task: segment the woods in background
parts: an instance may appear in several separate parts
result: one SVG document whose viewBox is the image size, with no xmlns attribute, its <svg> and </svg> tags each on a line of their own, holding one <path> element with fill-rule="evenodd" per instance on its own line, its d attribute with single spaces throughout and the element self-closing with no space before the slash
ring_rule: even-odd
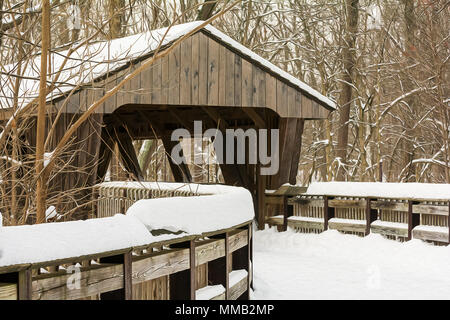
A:
<svg viewBox="0 0 450 320">
<path fill-rule="evenodd" d="M 449 28 L 450 2 L 443 0 L 395 0 L 379 1 L 357 0 L 290 0 L 286 1 L 264 0 L 245 0 L 212 24 L 250 49 L 336 101 L 339 109 L 326 121 L 306 121 L 298 177 L 298 182 L 342 180 L 354 181 L 427 182 L 450 183 Z M 177 19 L 179 23 L 207 19 L 227 5 L 228 1 L 183 0 L 179 1 L 113 0 L 49 0 L 49 29 L 43 23 L 41 1 L 21 0 L 0 0 L 0 73 L 18 88 L 29 66 L 28 62 L 48 46 L 50 52 L 58 52 L 96 41 L 114 39 L 168 26 Z M 8 120 L 12 121 L 11 134 L 0 136 L 0 141 L 8 139 L 9 144 L 0 143 L 0 181 L 11 181 L 13 186 L 0 185 L 0 196 L 13 213 L 18 191 L 25 193 L 35 189 L 38 179 L 26 167 L 33 168 L 36 159 L 41 165 L 36 168 L 40 172 L 46 156 L 52 152 L 49 147 L 51 143 L 38 134 L 38 150 L 31 151 L 37 158 L 20 158 L 29 146 L 22 140 L 25 129 L 31 125 L 26 121 L 17 121 L 13 118 L 0 120 L 0 133 Z M 139 152 L 139 162 L 147 180 L 170 180 L 170 170 L 160 141 L 135 141 L 135 147 Z M 203 156 L 205 164 L 191 169 L 195 181 L 220 182 L 220 173 L 214 164 L 210 143 L 203 142 L 191 149 L 197 151 L 189 157 Z M 127 179 L 117 158 L 111 165 L 109 179 Z M 76 172 L 62 155 L 53 171 Z M 43 71 L 48 81 L 54 81 L 57 70 L 52 70 L 52 61 L 48 61 Z M 18 108 L 19 90 L 7 106 L 12 108 L 11 116 Z M 6 71 L 5 66 L 12 64 L 14 72 Z M 64 85 L 55 81 L 53 85 Z M 38 110 L 30 110 L 30 115 Z"/>
</svg>

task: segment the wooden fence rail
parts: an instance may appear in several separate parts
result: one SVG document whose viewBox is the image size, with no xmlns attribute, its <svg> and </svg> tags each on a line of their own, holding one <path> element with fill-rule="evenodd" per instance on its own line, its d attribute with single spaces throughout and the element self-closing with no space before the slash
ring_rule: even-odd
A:
<svg viewBox="0 0 450 320">
<path fill-rule="evenodd" d="M 280 230 L 286 230 L 288 225 L 298 232 L 319 233 L 329 229 L 334 229 L 342 232 L 364 236 L 370 233 L 378 233 L 387 238 L 403 241 L 411 240 L 413 238 L 431 242 L 435 244 L 450 244 L 450 199 L 406 199 L 362 197 L 350 197 L 323 195 L 319 196 L 300 195 L 288 196 L 281 194 L 276 195 L 272 192 L 266 194 L 266 205 L 282 204 L 282 215 L 266 216 L 266 222 L 272 225 L 277 225 Z"/>
<path fill-rule="evenodd" d="M 235 228 L 199 237 L 185 237 L 163 242 L 153 243 L 137 248 L 132 248 L 85 257 L 18 266 L 0 267 L 0 300 L 11 299 L 27 300 L 94 299 L 138 299 L 143 298 L 132 291 L 142 289 L 138 286 L 167 276 L 167 291 L 164 297 L 172 299 L 196 299 L 196 293 L 200 290 L 204 291 L 209 286 L 222 286 L 224 291 L 208 299 L 249 299 L 251 276 L 251 267 L 252 225 L 250 221 Z M 207 265 L 208 269 L 206 285 L 202 285 L 197 280 L 198 270 L 201 265 Z M 238 271 L 242 276 L 230 287 L 228 279 L 231 274 Z M 89 264 L 81 263 L 88 258 Z M 146 298 L 153 298 L 150 293 Z"/>
</svg>

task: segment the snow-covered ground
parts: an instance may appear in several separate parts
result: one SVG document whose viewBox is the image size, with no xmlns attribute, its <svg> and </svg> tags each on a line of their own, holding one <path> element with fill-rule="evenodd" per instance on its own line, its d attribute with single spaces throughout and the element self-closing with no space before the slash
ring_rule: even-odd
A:
<svg viewBox="0 0 450 320">
<path fill-rule="evenodd" d="M 341 234 L 336 231 L 328 231 L 321 234 L 309 234 L 295 233 L 291 231 L 279 233 L 272 229 L 255 232 L 254 251 L 254 288 L 253 299 L 450 299 L 450 247 L 439 247 L 430 245 L 418 240 L 401 243 L 384 239 L 380 235 L 372 234 L 364 238 Z"/>
</svg>

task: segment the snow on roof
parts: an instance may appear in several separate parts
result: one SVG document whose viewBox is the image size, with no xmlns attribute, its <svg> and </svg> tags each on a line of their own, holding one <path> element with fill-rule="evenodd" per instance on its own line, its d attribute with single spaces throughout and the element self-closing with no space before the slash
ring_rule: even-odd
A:
<svg viewBox="0 0 450 320">
<path fill-rule="evenodd" d="M 390 198 L 412 199 L 431 200 L 443 200 L 450 199 L 450 184 L 413 183 L 392 183 L 370 182 L 312 182 L 309 186 L 306 192 L 301 195 L 323 195 L 336 196 L 359 197 Z"/>
<path fill-rule="evenodd" d="M 58 88 L 49 94 L 48 99 L 50 101 L 70 91 L 77 86 L 90 83 L 94 80 L 129 63 L 154 51 L 158 46 L 168 28 L 163 28 L 109 41 L 103 41 L 80 47 L 70 56 L 58 81 Z M 259 63 L 293 85 L 299 88 L 331 108 L 335 108 L 335 103 L 312 88 L 253 52 L 210 25 L 206 25 L 204 30 L 229 45 L 242 54 Z M 22 67 L 24 71 L 19 91 L 19 107 L 23 107 L 39 94 L 39 85 L 40 55 L 30 60 L 27 65 Z M 14 81 L 12 75 L 17 75 L 18 64 L 5 65 L 0 79 L 0 108 L 11 108 L 13 103 Z M 177 25 L 170 28 L 161 45 L 166 45 L 180 38 L 200 25 L 204 21 L 196 21 L 188 23 Z M 59 52 L 53 52 L 50 59 L 53 72 L 58 72 L 68 54 L 68 50 Z M 51 75 L 50 80 L 55 76 Z"/>
<path fill-rule="evenodd" d="M 209 194 L 204 196 L 186 197 L 179 197 L 143 200 L 136 202 L 125 215 L 118 214 L 112 217 L 93 219 L 82 221 L 58 222 L 33 225 L 0 227 L 0 267 L 5 266 L 30 263 L 39 263 L 62 259 L 67 259 L 136 247 L 187 236 L 200 236 L 205 233 L 217 231 L 240 225 L 253 219 L 254 215 L 252 197 L 247 189 L 235 187 L 216 185 L 208 185 L 204 186 L 192 185 L 193 189 L 197 188 L 200 194 Z"/>
</svg>

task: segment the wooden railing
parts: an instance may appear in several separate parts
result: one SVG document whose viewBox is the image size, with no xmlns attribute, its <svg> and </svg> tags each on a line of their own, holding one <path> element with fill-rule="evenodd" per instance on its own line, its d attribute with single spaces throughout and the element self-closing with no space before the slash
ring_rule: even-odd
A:
<svg viewBox="0 0 450 320">
<path fill-rule="evenodd" d="M 450 199 L 430 199 L 422 200 L 418 199 L 398 198 L 350 197 L 323 195 L 316 195 L 312 196 L 299 194 L 295 196 L 278 193 L 270 192 L 265 194 L 266 200 L 266 205 L 276 204 L 282 207 L 281 214 L 266 217 L 266 222 L 272 225 L 277 225 L 280 230 L 285 230 L 289 226 L 298 232 L 319 233 L 328 229 L 332 229 L 347 233 L 363 236 L 373 233 L 378 233 L 390 239 L 405 241 L 415 238 L 439 244 L 448 244 L 450 231 Z"/>
<path fill-rule="evenodd" d="M 211 299 L 249 299 L 250 289 L 252 281 L 252 220 L 231 228 L 144 245 L 139 247 L 134 247 L 91 255 L 43 262 L 0 267 L 0 299 L 31 299 L 36 300 L 57 299 L 196 299 L 197 295 Z M 95 186 L 97 212 L 92 215 L 98 218 L 110 217 L 127 211 L 130 206 L 138 200 L 167 197 L 207 195 L 206 191 L 198 192 L 198 186 L 172 183 L 103 183 Z M 214 297 L 207 293 L 214 292 Z"/>
<path fill-rule="evenodd" d="M 181 184 L 172 183 L 175 185 L 171 188 L 166 188 L 169 183 L 144 183 L 131 182 L 127 183 L 103 183 L 99 184 L 94 187 L 94 193 L 96 196 L 96 212 L 92 215 L 97 218 L 112 216 L 118 213 L 125 213 L 132 204 L 141 199 L 148 199 L 169 197 L 190 196 L 195 196 L 200 194 L 194 190 L 196 189 L 191 190 L 181 187 L 174 187 Z"/>
<path fill-rule="evenodd" d="M 195 299 L 197 290 L 204 290 L 206 285 L 223 286 L 223 292 L 209 299 L 248 299 L 252 279 L 251 264 L 252 236 L 251 221 L 232 229 L 204 235 L 200 237 L 187 237 L 156 243 L 150 243 L 144 246 L 80 257 L 48 262 L 0 267 L 0 300 L 9 299 L 31 300 L 88 299 L 153 299 L 157 298 L 176 299 Z M 167 282 L 149 292 L 147 285 L 151 280 L 165 278 Z M 206 280 L 204 284 L 197 278 L 199 266 L 207 266 Z M 238 272 L 242 277 L 233 279 L 233 286 L 229 285 L 229 276 L 234 274 L 233 270 L 246 270 Z M 67 271 L 78 269 L 76 274 Z M 144 297 L 141 295 L 143 290 L 148 294 Z"/>
</svg>

